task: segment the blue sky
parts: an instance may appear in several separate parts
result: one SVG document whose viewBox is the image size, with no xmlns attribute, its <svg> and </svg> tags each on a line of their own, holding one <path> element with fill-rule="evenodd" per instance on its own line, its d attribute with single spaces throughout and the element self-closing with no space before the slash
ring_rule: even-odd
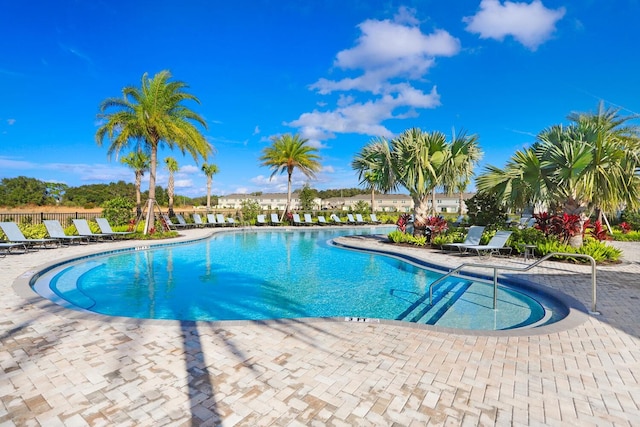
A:
<svg viewBox="0 0 640 427">
<path fill-rule="evenodd" d="M 187 104 L 205 118 L 209 126 L 203 133 L 217 152 L 208 162 L 217 164 L 221 172 L 213 178 L 213 194 L 286 191 L 286 175 L 273 177 L 258 159 L 272 136 L 298 132 L 318 148 L 323 168 L 311 186 L 320 189 L 354 187 L 359 184 L 350 164 L 355 154 L 376 136 L 392 137 L 411 127 L 451 134 L 453 129 L 478 135 L 484 157 L 476 173 L 486 164 L 502 166 L 515 150 L 532 143 L 537 133 L 551 125 L 565 122 L 571 111 L 594 111 L 600 99 L 628 114 L 640 111 L 639 36 L 636 30 L 640 7 L 638 0 L 529 1 L 515 2 L 494 0 L 424 1 L 317 0 L 155 1 L 4 1 L 0 24 L 0 178 L 24 176 L 76 186 L 122 180 L 133 183 L 134 173 L 114 158 L 107 159 L 107 145 L 100 147 L 95 142 L 98 106 L 107 97 L 120 96 L 123 86 L 140 84 L 142 75 L 168 69 L 176 79 L 186 82 L 202 104 Z M 182 167 L 176 177 L 176 193 L 189 196 L 206 195 L 206 179 L 195 161 L 177 151 L 160 150 L 159 160 L 172 155 Z M 167 173 L 161 166 L 158 170 L 158 184 L 166 185 Z M 307 178 L 294 175 L 294 187 L 301 187 Z"/>
</svg>

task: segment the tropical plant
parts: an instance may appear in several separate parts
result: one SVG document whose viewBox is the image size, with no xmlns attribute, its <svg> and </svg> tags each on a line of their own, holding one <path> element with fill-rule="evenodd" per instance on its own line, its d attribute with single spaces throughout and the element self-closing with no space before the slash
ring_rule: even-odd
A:
<svg viewBox="0 0 640 427">
<path fill-rule="evenodd" d="M 206 163 L 202 165 L 202 170 L 207 178 L 207 211 L 210 211 L 211 207 L 211 191 L 213 175 L 219 173 L 219 169 L 217 165 L 213 164 L 208 164 Z"/>
<path fill-rule="evenodd" d="M 150 165 L 150 160 L 149 155 L 142 150 L 138 149 L 129 153 L 125 156 L 121 158 L 121 162 L 133 170 L 134 170 L 135 176 L 136 206 L 136 214 L 139 218 L 142 212 L 141 205 L 141 182 L 145 171 L 149 169 Z"/>
<path fill-rule="evenodd" d="M 102 215 L 114 226 L 118 226 L 125 225 L 132 220 L 133 203 L 130 199 L 122 197 L 116 197 L 104 203 Z"/>
<path fill-rule="evenodd" d="M 277 174 L 286 172 L 288 177 L 287 182 L 287 203 L 281 219 L 289 212 L 291 204 L 291 193 L 292 177 L 293 173 L 296 168 L 309 178 L 314 179 L 316 174 L 321 168 L 319 161 L 320 157 L 316 154 L 317 149 L 307 144 L 309 140 L 301 138 L 298 134 L 285 134 L 279 137 L 273 137 L 271 146 L 267 147 L 263 150 L 263 154 L 260 158 L 262 166 L 267 166 L 272 170 L 271 179 Z"/>
<path fill-rule="evenodd" d="M 504 224 L 507 218 L 505 207 L 500 202 L 496 195 L 488 192 L 478 192 L 466 201 L 467 213 L 470 225 L 491 225 Z"/>
<path fill-rule="evenodd" d="M 479 154 L 476 136 L 468 137 L 463 133 L 456 137 L 449 143 L 443 133 L 439 132 L 426 133 L 416 128 L 405 131 L 390 142 L 383 138 L 374 139 L 357 154 L 352 163 L 352 167 L 357 171 L 361 183 L 373 182 L 375 187 L 384 193 L 395 190 L 401 186 L 407 189 L 414 203 L 414 220 L 419 224 L 424 223 L 429 213 L 428 197 L 439 185 L 451 192 L 455 183 L 461 180 L 478 160 Z"/>
<path fill-rule="evenodd" d="M 314 201 L 317 195 L 317 191 L 311 188 L 309 184 L 305 182 L 305 184 L 298 194 L 298 197 L 300 204 L 302 210 L 309 211 L 313 210 L 315 207 Z"/>
<path fill-rule="evenodd" d="M 175 159 L 171 157 L 167 157 L 165 160 L 165 164 L 167 169 L 169 173 L 168 182 L 167 193 L 169 198 L 168 215 L 173 218 L 174 215 L 174 202 L 175 188 L 174 175 L 179 169 L 178 163 Z"/>
<path fill-rule="evenodd" d="M 261 210 L 260 204 L 256 201 L 251 199 L 246 199 L 241 201 L 241 208 L 242 216 L 243 220 L 248 222 L 255 221 L 257 217 Z"/>
<path fill-rule="evenodd" d="M 574 122 L 568 126 L 556 125 L 542 131 L 531 148 L 516 152 L 504 170 L 490 166 L 477 180 L 477 189 L 497 194 L 500 200 L 511 207 L 518 208 L 525 205 L 542 204 L 553 210 L 557 208 L 570 215 L 579 215 L 579 228 L 584 231 L 584 223 L 591 211 L 614 211 L 624 204 L 632 208 L 640 204 L 640 180 L 638 174 L 640 163 L 640 135 L 638 128 L 627 123 L 632 117 L 621 117 L 618 110 L 606 109 L 601 102 L 596 113 L 573 113 L 568 118 Z M 578 248 L 582 243 L 583 232 L 571 236 L 570 244 Z"/>
<path fill-rule="evenodd" d="M 142 76 L 141 87 L 128 86 L 122 89 L 122 98 L 108 98 L 101 103 L 98 118 L 103 123 L 96 132 L 96 143 L 101 146 L 106 136 L 110 141 L 108 155 L 115 153 L 135 142 L 142 142 L 150 155 L 149 198 L 144 233 L 148 233 L 153 226 L 153 210 L 155 201 L 157 157 L 158 148 L 165 145 L 171 148 L 177 147 L 184 153 L 189 152 L 196 161 L 201 157 L 206 159 L 213 149 L 194 123 L 206 128 L 206 122 L 201 116 L 183 105 L 184 100 L 199 102 L 197 97 L 184 91 L 188 86 L 180 81 L 169 81 L 172 75 L 165 69 L 149 79 L 147 72 Z"/>
<path fill-rule="evenodd" d="M 398 228 L 398 230 L 404 233 L 406 230 L 407 226 L 411 220 L 411 215 L 407 214 L 403 214 L 398 217 L 396 224 Z"/>
</svg>

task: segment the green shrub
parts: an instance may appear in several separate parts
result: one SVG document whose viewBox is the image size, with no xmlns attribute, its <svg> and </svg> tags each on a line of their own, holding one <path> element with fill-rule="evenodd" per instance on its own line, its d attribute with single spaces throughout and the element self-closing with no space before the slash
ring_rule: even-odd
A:
<svg viewBox="0 0 640 427">
<path fill-rule="evenodd" d="M 543 256 L 555 252 L 580 254 L 592 256 L 597 263 L 606 262 L 618 262 L 622 254 L 622 251 L 597 240 L 590 238 L 586 238 L 584 244 L 580 248 L 576 248 L 553 239 L 549 239 L 545 241 L 537 243 L 536 254 Z M 575 262 L 585 263 L 589 261 L 582 258 L 577 258 L 569 256 L 554 256 L 555 259 L 569 260 Z"/>
<path fill-rule="evenodd" d="M 252 223 L 255 223 L 258 214 L 260 213 L 261 209 L 260 205 L 257 201 L 249 199 L 241 200 L 241 210 L 244 221 L 248 221 Z"/>
<path fill-rule="evenodd" d="M 627 233 L 622 233 L 624 232 L 618 230 L 614 230 L 613 233 L 613 240 L 620 241 L 640 241 L 640 231 L 630 231 Z"/>
<path fill-rule="evenodd" d="M 127 225 L 134 215 L 135 203 L 127 198 L 121 197 L 117 197 L 107 201 L 103 205 L 103 215 L 109 222 L 113 226 L 120 226 Z"/>
</svg>

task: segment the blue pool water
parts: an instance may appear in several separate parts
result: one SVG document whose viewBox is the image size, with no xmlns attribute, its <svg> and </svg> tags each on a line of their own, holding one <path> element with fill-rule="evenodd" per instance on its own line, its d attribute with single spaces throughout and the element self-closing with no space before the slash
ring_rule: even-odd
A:
<svg viewBox="0 0 640 427">
<path fill-rule="evenodd" d="M 250 230 L 217 234 L 213 238 L 189 244 L 164 246 L 159 248 L 115 253 L 88 258 L 60 266 L 43 274 L 34 285 L 36 291 L 60 304 L 107 315 L 140 318 L 190 320 L 253 320 L 320 317 L 350 317 L 397 320 L 457 328 L 495 330 L 539 325 L 554 321 L 566 314 L 564 308 L 542 295 L 528 295 L 511 286 L 501 286 L 498 295 L 498 309 L 493 311 L 493 284 L 453 276 L 434 289 L 434 305 L 429 304 L 428 285 L 442 274 L 393 257 L 347 250 L 331 246 L 330 240 L 344 234 L 384 234 L 392 229 L 360 227 L 338 229 L 273 231 Z"/>
</svg>

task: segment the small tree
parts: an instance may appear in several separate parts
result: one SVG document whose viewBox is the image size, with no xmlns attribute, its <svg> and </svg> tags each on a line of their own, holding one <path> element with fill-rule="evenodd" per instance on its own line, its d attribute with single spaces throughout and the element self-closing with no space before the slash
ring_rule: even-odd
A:
<svg viewBox="0 0 640 427">
<path fill-rule="evenodd" d="M 507 217 L 505 207 L 499 203 L 499 201 L 495 194 L 484 192 L 479 192 L 466 201 L 467 208 L 467 212 L 469 219 L 471 225 L 482 225 L 505 224 Z"/>
<path fill-rule="evenodd" d="M 125 225 L 132 219 L 133 215 L 134 203 L 129 199 L 122 197 L 117 197 L 104 203 L 103 208 L 103 215 L 113 226 Z"/>
<path fill-rule="evenodd" d="M 317 191 L 311 188 L 309 184 L 305 184 L 300 192 L 298 198 L 299 196 L 300 203 L 302 210 L 309 211 L 314 209 L 314 200 L 317 195 Z"/>
<path fill-rule="evenodd" d="M 250 199 L 246 199 L 241 201 L 241 208 L 242 216 L 245 221 L 251 221 L 256 220 L 257 216 L 261 210 L 261 208 L 258 202 Z"/>
</svg>

